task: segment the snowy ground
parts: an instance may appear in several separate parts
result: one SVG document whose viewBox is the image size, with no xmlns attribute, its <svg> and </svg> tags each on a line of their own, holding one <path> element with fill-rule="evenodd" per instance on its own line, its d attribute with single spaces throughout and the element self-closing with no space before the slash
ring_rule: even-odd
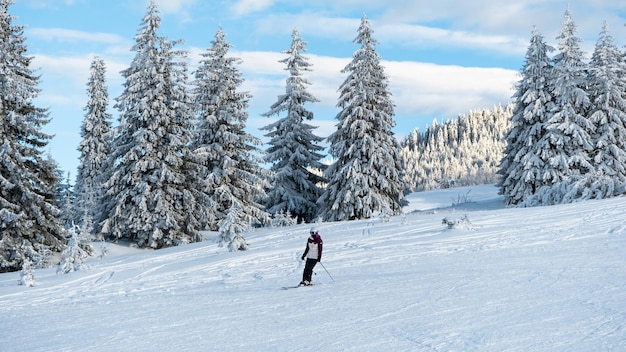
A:
<svg viewBox="0 0 626 352">
<path fill-rule="evenodd" d="M 231 253 L 210 241 L 157 251 L 146 251 L 109 245 L 110 254 L 102 260 L 90 258 L 89 269 L 64 275 L 49 269 L 35 271 L 37 287 L 18 286 L 19 273 L 0 274 L 0 351 L 458 351 L 626 351 L 626 197 L 560 206 L 517 209 L 504 209 L 493 185 L 464 188 L 412 194 L 408 214 L 383 222 L 377 220 L 318 224 L 325 244 L 323 263 L 335 281 L 318 265 L 314 278 L 315 286 L 281 291 L 281 286 L 299 283 L 304 264 L 299 259 L 305 244 L 309 226 L 256 230 L 246 236 L 252 248 L 246 252 Z M 444 217 L 455 221 L 466 216 L 468 221 L 451 230 L 441 223 Z"/>
</svg>

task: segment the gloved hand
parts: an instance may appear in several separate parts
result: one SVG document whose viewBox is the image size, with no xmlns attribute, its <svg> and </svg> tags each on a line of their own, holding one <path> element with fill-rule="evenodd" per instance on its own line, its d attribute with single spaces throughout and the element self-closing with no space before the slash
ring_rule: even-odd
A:
<svg viewBox="0 0 626 352">
<path fill-rule="evenodd" d="M 304 254 L 301 258 L 301 260 L 304 260 L 305 258 Z"/>
<path fill-rule="evenodd" d="M 320 263 L 321 263 L 321 259 L 317 259 L 317 262 Z"/>
</svg>

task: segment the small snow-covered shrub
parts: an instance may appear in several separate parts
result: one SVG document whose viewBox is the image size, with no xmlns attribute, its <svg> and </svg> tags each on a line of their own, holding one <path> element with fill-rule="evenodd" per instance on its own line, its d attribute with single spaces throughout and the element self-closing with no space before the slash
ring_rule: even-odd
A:
<svg viewBox="0 0 626 352">
<path fill-rule="evenodd" d="M 26 259 L 23 263 L 20 277 L 19 284 L 24 286 L 31 287 L 35 286 L 35 279 L 34 275 L 32 262 L 30 260 Z"/>
<path fill-rule="evenodd" d="M 462 218 L 456 219 L 451 219 L 448 217 L 444 217 L 442 221 L 442 224 L 447 225 L 448 229 L 452 229 L 457 228 L 469 230 L 473 229 L 472 223 L 470 221 L 467 216 L 468 215 L 464 215 Z"/>
<path fill-rule="evenodd" d="M 98 255 L 98 259 L 102 259 L 106 256 L 108 255 L 109 251 L 108 247 L 106 246 L 104 241 L 102 241 L 100 248 L 100 254 Z"/>
<path fill-rule="evenodd" d="M 391 221 L 391 216 L 393 215 L 389 212 L 385 211 L 379 213 L 378 218 L 379 218 L 381 222 L 386 223 Z"/>
<path fill-rule="evenodd" d="M 401 216 L 402 216 L 402 225 L 409 225 L 410 223 L 407 217 L 406 218 L 406 214 L 403 213 Z"/>
<path fill-rule="evenodd" d="M 452 198 L 452 206 L 457 206 L 461 204 L 470 203 L 473 201 L 469 195 L 471 191 L 472 190 L 468 190 L 467 193 L 463 194 L 458 194 L 456 199 Z"/>
<path fill-rule="evenodd" d="M 228 213 L 225 218 L 220 221 L 218 242 L 220 247 L 228 244 L 229 251 L 243 251 L 248 249 L 248 244 L 243 235 L 249 226 L 243 221 L 244 215 L 241 209 L 237 205 L 230 208 Z"/>
<path fill-rule="evenodd" d="M 93 254 L 94 251 L 91 245 L 87 243 L 76 228 L 70 229 L 70 236 L 68 245 L 61 255 L 61 261 L 57 269 L 57 273 L 67 273 L 80 270 L 84 268 L 84 259 Z"/>
<path fill-rule="evenodd" d="M 279 211 L 278 213 L 274 214 L 274 215 L 271 221 L 271 226 L 274 227 L 283 227 L 295 225 L 297 222 L 297 218 L 291 216 L 291 213 L 288 211 Z"/>
</svg>

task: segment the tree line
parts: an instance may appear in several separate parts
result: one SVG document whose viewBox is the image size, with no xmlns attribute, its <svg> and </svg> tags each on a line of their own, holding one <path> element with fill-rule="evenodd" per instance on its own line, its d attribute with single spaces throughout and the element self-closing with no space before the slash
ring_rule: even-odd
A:
<svg viewBox="0 0 626 352">
<path fill-rule="evenodd" d="M 534 27 L 513 101 L 514 107 L 511 119 L 511 128 L 505 136 L 507 142 L 499 172 L 501 177 L 498 185 L 507 205 L 524 206 L 551 205 L 589 199 L 599 199 L 621 195 L 626 192 L 626 64 L 625 55 L 617 47 L 605 21 L 589 62 L 585 58 L 580 46 L 581 40 L 576 34 L 577 26 L 568 8 L 565 14 L 561 30 L 557 38 L 558 44 L 556 55 L 549 57 L 554 48 L 547 44 L 539 31 Z"/>
<path fill-rule="evenodd" d="M 54 255 L 68 248 L 68 237 L 81 235 L 114 240 L 125 240 L 144 248 L 161 248 L 199 241 L 203 230 L 217 231 L 220 244 L 234 251 L 248 249 L 244 234 L 252 226 L 301 222 L 353 220 L 401 214 L 405 192 L 481 183 L 496 183 L 508 206 L 534 206 L 621 195 L 625 190 L 626 86 L 626 61 L 604 25 L 590 61 L 585 63 L 569 9 L 565 15 L 556 56 L 548 56 L 552 49 L 534 28 L 512 104 L 487 110 L 477 110 L 442 124 L 435 122 L 422 133 L 416 130 L 400 143 L 394 138 L 394 106 L 368 18 L 363 16 L 354 41 L 359 47 L 342 73 L 347 75 L 339 90 L 336 130 L 327 138 L 332 163 L 324 165 L 324 150 L 311 122 L 315 117 L 307 105 L 319 101 L 307 90 L 311 84 L 304 75 L 313 69 L 304 53 L 307 46 L 295 29 L 283 61 L 287 74 L 285 89 L 264 115 L 279 118 L 263 128 L 270 141 L 266 150 L 260 149 L 260 140 L 244 131 L 250 94 L 240 89 L 244 79 L 237 67 L 241 60 L 228 54 L 231 46 L 220 27 L 193 73 L 187 68 L 187 52 L 176 47 L 181 43 L 158 34 L 161 19 L 155 1 L 151 1 L 135 37 L 133 62 L 121 73 L 125 80 L 122 95 L 110 100 L 106 80 L 106 65 L 100 57 L 93 60 L 87 85 L 87 100 L 81 134 L 79 169 L 73 189 L 44 150 L 51 137 L 41 130 L 51 120 L 47 109 L 34 106 L 39 78 L 31 68 L 22 27 L 12 23 L 14 18 L 7 12 L 12 0 L 0 0 L 0 173 L 0 272 L 18 270 L 24 265 L 48 266 Z M 107 109 L 112 100 L 119 113 L 115 127 Z M 72 252 L 78 252 L 79 241 L 72 240 Z"/>
<path fill-rule="evenodd" d="M 66 248 L 68 236 L 90 236 L 112 240 L 126 240 L 142 248 L 161 248 L 199 241 L 203 230 L 217 231 L 219 243 L 233 250 L 246 250 L 248 245 L 243 235 L 250 227 L 270 224 L 272 217 L 302 222 L 363 219 L 381 215 L 399 215 L 404 199 L 398 143 L 393 135 L 394 115 L 387 78 L 375 48 L 377 43 L 367 17 L 363 16 L 354 42 L 360 46 L 342 72 L 348 76 L 340 88 L 337 130 L 328 138 L 333 164 L 323 165 L 321 141 L 310 122 L 314 116 L 305 106 L 318 100 L 307 91 L 309 83 L 303 75 L 312 68 L 304 54 L 306 44 L 295 29 L 283 63 L 288 73 L 284 92 L 265 115 L 280 118 L 264 128 L 270 140 L 268 150 L 260 150 L 260 140 L 244 131 L 250 94 L 241 90 L 243 78 L 238 66 L 241 60 L 228 54 L 231 46 L 219 27 L 210 46 L 203 54 L 196 71 L 189 73 L 186 51 L 177 48 L 180 43 L 158 33 L 161 20 L 156 2 L 151 1 L 138 29 L 133 47 L 134 59 L 123 72 L 123 92 L 112 101 L 119 114 L 115 127 L 108 109 L 110 102 L 106 80 L 106 65 L 99 56 L 93 59 L 87 84 L 86 113 L 81 127 L 80 160 L 75 186 L 61 183 L 62 176 L 51 157 L 44 155 L 43 150 L 51 137 L 42 133 L 41 128 L 49 121 L 48 110 L 33 105 L 39 77 L 30 70 L 22 26 L 15 26 L 8 10 L 12 0 L 0 0 L 1 12 L 0 88 L 2 92 L 2 117 L 0 153 L 0 225 L 0 272 L 18 270 L 27 262 L 45 266 L 52 256 Z M 262 163 L 271 163 L 271 169 L 262 168 Z"/>
<path fill-rule="evenodd" d="M 423 132 L 415 130 L 402 143 L 401 151 L 404 174 L 409 190 L 416 191 L 460 185 L 496 182 L 507 206 L 540 206 L 619 196 L 626 193 L 626 54 L 618 48 L 606 22 L 602 28 L 589 62 L 580 47 L 581 40 L 577 35 L 577 26 L 567 8 L 557 41 L 558 45 L 556 49 L 548 45 L 537 28 L 533 28 L 524 63 L 510 105 L 482 111 L 476 111 L 443 124 L 434 123 Z"/>
<path fill-rule="evenodd" d="M 480 184 L 496 183 L 499 179 L 498 173 L 500 163 L 506 143 L 504 136 L 509 129 L 513 106 L 509 104 L 505 107 L 497 106 L 492 109 L 487 109 L 471 111 L 466 115 L 459 115 L 457 118 L 440 123 L 436 120 L 422 132 L 418 129 L 413 130 L 403 141 L 400 152 L 404 179 L 408 191 L 412 192 Z"/>
</svg>

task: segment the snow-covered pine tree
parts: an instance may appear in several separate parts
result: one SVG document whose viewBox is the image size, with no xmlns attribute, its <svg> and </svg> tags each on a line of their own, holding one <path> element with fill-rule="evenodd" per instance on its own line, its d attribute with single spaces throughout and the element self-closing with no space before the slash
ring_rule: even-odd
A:
<svg viewBox="0 0 626 352">
<path fill-rule="evenodd" d="M 200 176 L 201 165 L 191 150 L 190 146 L 193 140 L 194 122 L 193 100 L 189 88 L 188 68 L 186 63 L 187 53 L 181 50 L 174 50 L 174 45 L 183 41 L 173 42 L 167 41 L 166 38 L 161 38 L 161 50 L 164 57 L 180 58 L 179 60 L 171 59 L 164 60 L 163 71 L 170 84 L 166 88 L 167 103 L 174 123 L 169 126 L 170 136 L 177 136 L 181 139 L 173 144 L 185 146 L 179 149 L 180 161 L 179 170 L 184 178 L 184 185 L 180 186 L 180 196 L 175 207 L 183 213 L 182 232 L 188 234 L 177 239 L 178 245 L 202 240 L 199 231 L 205 228 L 207 223 L 214 219 L 214 204 L 204 186 L 206 182 Z"/>
<path fill-rule="evenodd" d="M 302 71 L 311 71 L 311 65 L 306 57 L 301 54 L 305 49 L 306 43 L 300 38 L 298 30 L 293 29 L 291 47 L 283 52 L 289 56 L 279 62 L 286 64 L 286 70 L 290 72 L 286 82 L 286 92 L 278 97 L 278 100 L 264 116 L 280 115 L 284 111 L 287 115 L 261 129 L 272 131 L 265 135 L 271 138 L 265 159 L 271 165 L 272 177 L 271 185 L 265 205 L 271 214 L 275 214 L 288 212 L 300 221 L 309 222 L 313 221 L 318 212 L 316 203 L 322 193 L 319 185 L 325 182 L 324 178 L 313 172 L 313 170 L 324 170 L 325 166 L 319 161 L 324 157 L 320 152 L 324 149 L 318 144 L 324 139 L 313 134 L 314 127 L 304 121 L 313 119 L 313 114 L 304 104 L 318 102 L 317 98 L 307 91 L 307 86 L 311 84 L 307 79 L 302 76 Z"/>
<path fill-rule="evenodd" d="M 546 133 L 546 124 L 551 115 L 553 100 L 548 80 L 552 69 L 551 61 L 548 54 L 554 49 L 545 43 L 544 38 L 538 30 L 534 27 L 521 74 L 521 79 L 516 85 L 516 90 L 513 96 L 514 105 L 511 120 L 511 127 L 505 137 L 507 143 L 498 173 L 503 177 L 498 184 L 506 205 L 534 205 L 526 203 L 537 190 L 546 184 L 543 177 L 548 160 L 542 158 L 543 148 L 549 147 L 547 139 L 542 138 Z"/>
<path fill-rule="evenodd" d="M 76 213 L 76 195 L 73 187 L 70 182 L 70 174 L 68 171 L 65 178 L 65 182 L 61 183 L 59 182 L 56 188 L 56 192 L 57 207 L 60 209 L 59 218 L 65 229 L 69 229 L 73 227 L 76 220 L 77 220 Z M 59 181 L 62 177 L 63 171 L 58 169 L 56 171 Z"/>
<path fill-rule="evenodd" d="M 593 149 L 592 135 L 594 127 L 588 117 L 590 102 L 586 89 L 588 65 L 584 61 L 584 55 L 580 48 L 581 39 L 576 36 L 577 27 L 571 16 L 571 12 L 567 8 L 561 31 L 558 37 L 558 52 L 552 60 L 553 68 L 549 80 L 552 95 L 555 103 L 552 107 L 551 115 L 545 126 L 546 132 L 536 146 L 542 148 L 540 158 L 547 161 L 545 167 L 539 172 L 545 185 L 535 192 L 533 204 L 546 205 L 573 201 L 570 195 L 573 185 L 587 173 L 593 170 L 590 153 Z"/>
<path fill-rule="evenodd" d="M 221 234 L 219 241 L 223 244 L 229 244 L 230 248 L 235 250 L 244 249 L 241 232 L 226 230 L 236 228 L 247 228 L 254 223 L 265 223 L 270 219 L 260 203 L 266 195 L 264 189 L 267 185 L 266 172 L 260 167 L 262 151 L 255 146 L 261 144 L 259 139 L 244 131 L 248 116 L 246 111 L 250 97 L 250 93 L 237 91 L 244 81 L 236 65 L 241 64 L 241 59 L 229 56 L 230 45 L 226 40 L 224 32 L 219 27 L 210 48 L 203 54 L 195 75 L 194 87 L 195 107 L 197 111 L 196 132 L 192 145 L 192 149 L 204 170 L 203 178 L 215 204 L 215 221 L 208 226 L 213 230 L 219 230 Z M 237 243 L 232 242 L 237 238 Z"/>
<path fill-rule="evenodd" d="M 401 178 L 401 167 L 399 155 L 399 145 L 392 131 L 394 124 L 394 108 L 388 86 L 388 79 L 375 48 L 376 42 L 372 37 L 373 32 L 366 16 L 364 14 L 354 43 L 362 45 L 355 53 L 352 60 L 343 70 L 348 76 L 339 89 L 340 95 L 338 106 L 341 110 L 335 118 L 339 121 L 336 131 L 327 138 L 331 144 L 329 152 L 336 160 L 326 171 L 328 186 L 318 202 L 321 207 L 321 216 L 328 220 L 366 219 L 381 213 L 392 215 L 399 214 L 404 200 L 404 183 Z"/>
<path fill-rule="evenodd" d="M 577 199 L 600 199 L 622 194 L 626 192 L 626 103 L 624 99 L 626 92 L 626 69 L 621 54 L 612 37 L 609 33 L 608 24 L 605 22 L 594 50 L 590 64 L 588 86 L 587 90 L 591 101 L 590 118 L 595 127 L 595 131 L 592 135 L 594 149 L 592 154 L 593 166 L 593 172 L 586 174 L 584 178 L 576 184 L 570 197 Z"/>
<path fill-rule="evenodd" d="M 13 24 L 14 17 L 9 13 L 9 7 L 14 3 L 10 0 L 0 0 L 0 272 L 19 271 L 26 260 L 41 264 L 45 262 L 40 259 L 51 252 L 61 252 L 65 245 L 64 231 L 58 218 L 59 210 L 55 203 L 54 193 L 58 180 L 55 174 L 56 164 L 45 156 L 44 150 L 52 136 L 43 133 L 42 129 L 50 120 L 46 109 L 35 106 L 34 101 L 40 91 L 37 87 L 39 79 L 30 68 L 32 57 L 27 57 L 27 48 L 22 26 Z"/>
<path fill-rule="evenodd" d="M 232 199 L 232 205 L 226 209 L 226 213 L 224 218 L 220 220 L 219 229 L 219 240 L 220 246 L 227 244 L 230 251 L 240 251 L 247 250 L 249 246 L 243 235 L 244 232 L 248 230 L 249 225 L 246 221 L 247 216 L 243 211 L 240 204 L 237 199 Z"/>
<path fill-rule="evenodd" d="M 188 147 L 191 137 L 191 117 L 189 97 L 185 90 L 186 68 L 184 52 L 172 50 L 174 43 L 156 34 L 161 20 L 154 0 L 150 4 L 146 15 L 143 19 L 132 50 L 136 53 L 130 67 L 121 73 L 125 77 L 124 90 L 115 105 L 121 113 L 112 146 L 112 156 L 115 163 L 115 170 L 106 183 L 107 193 L 111 198 L 108 208 L 108 217 L 104 222 L 102 232 L 114 238 L 127 238 L 141 247 L 162 248 L 201 240 L 198 229 L 189 224 L 189 211 L 197 209 L 193 197 L 189 197 L 189 161 L 190 153 Z"/>
<path fill-rule="evenodd" d="M 94 250 L 86 237 L 87 234 L 83 234 L 78 228 L 78 226 L 73 226 L 69 231 L 69 238 L 67 246 L 61 255 L 61 260 L 57 268 L 57 273 L 61 273 L 66 274 L 70 272 L 77 271 L 85 268 L 84 261 L 86 258 L 94 254 Z"/>
<path fill-rule="evenodd" d="M 78 170 L 75 187 L 75 192 L 78 204 L 79 222 L 82 226 L 83 231 L 87 232 L 89 236 L 95 235 L 96 225 L 103 221 L 102 214 L 106 213 L 102 205 L 106 203 L 104 183 L 107 179 L 111 169 L 109 156 L 111 148 L 112 129 L 111 124 L 111 114 L 107 113 L 109 102 L 109 95 L 106 83 L 106 67 L 103 59 L 95 57 L 91 64 L 90 76 L 87 85 L 88 101 L 84 109 L 86 113 L 81 128 L 81 141 L 78 148 L 80 154 Z"/>
</svg>

